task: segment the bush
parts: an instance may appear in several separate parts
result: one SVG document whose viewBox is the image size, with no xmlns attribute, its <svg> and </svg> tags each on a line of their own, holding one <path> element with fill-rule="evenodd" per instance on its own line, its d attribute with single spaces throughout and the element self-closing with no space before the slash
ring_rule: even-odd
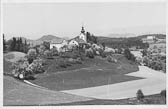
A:
<svg viewBox="0 0 168 109">
<path fill-rule="evenodd" d="M 91 49 L 87 49 L 85 53 L 86 55 L 86 57 L 93 58 L 94 58 L 94 54 L 92 49 L 90 48 Z"/>
<path fill-rule="evenodd" d="M 54 58 L 53 57 L 52 52 L 48 50 L 47 49 L 44 53 L 45 58 L 50 59 Z"/>
<path fill-rule="evenodd" d="M 166 98 L 166 90 L 162 90 L 160 93 L 161 96 Z"/>
<path fill-rule="evenodd" d="M 115 62 L 116 64 L 117 60 L 111 56 L 107 56 L 107 61 L 113 63 L 111 62 Z"/>
<path fill-rule="evenodd" d="M 74 51 L 70 52 L 66 52 L 62 55 L 60 56 L 63 58 L 71 58 L 76 59 L 80 56 L 78 52 L 77 51 Z"/>
<path fill-rule="evenodd" d="M 22 59 L 13 64 L 13 68 L 12 73 L 14 76 L 15 77 L 21 79 L 27 79 L 34 78 L 34 74 L 40 73 L 44 72 L 44 70 L 40 59 L 33 60 L 33 61 L 30 65 L 27 59 L 25 58 L 23 59 Z"/>
<path fill-rule="evenodd" d="M 67 63 L 66 65 L 65 61 L 60 61 L 59 64 L 59 66 L 63 68 L 67 68 Z"/>
<path fill-rule="evenodd" d="M 81 58 L 77 58 L 76 61 L 77 64 L 82 64 L 82 62 Z"/>
<path fill-rule="evenodd" d="M 37 58 L 37 53 L 35 49 L 29 49 L 29 50 L 26 56 L 28 60 L 29 64 L 33 62 L 33 60 Z"/>
<path fill-rule="evenodd" d="M 142 91 L 140 90 L 138 90 L 136 94 L 138 100 L 142 100 L 144 97 L 144 95 Z"/>
<path fill-rule="evenodd" d="M 58 52 L 56 47 L 53 47 L 51 50 L 52 57 L 53 56 L 58 56 Z"/>
<path fill-rule="evenodd" d="M 132 55 L 129 49 L 125 49 L 124 52 L 124 56 L 129 60 L 135 61 L 136 58 L 135 58 L 133 54 Z"/>
</svg>

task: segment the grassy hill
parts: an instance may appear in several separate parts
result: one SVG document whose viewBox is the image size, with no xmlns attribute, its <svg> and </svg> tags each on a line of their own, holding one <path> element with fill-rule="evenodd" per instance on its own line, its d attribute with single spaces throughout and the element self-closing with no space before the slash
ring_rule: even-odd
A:
<svg viewBox="0 0 168 109">
<path fill-rule="evenodd" d="M 155 36 L 157 38 L 161 39 L 165 39 L 166 37 L 166 35 L 162 34 L 147 34 L 145 35 L 141 35 L 134 37 L 130 37 L 126 38 L 122 37 L 118 38 L 105 37 L 99 36 L 101 37 L 97 37 L 97 42 L 100 43 L 105 43 L 105 45 L 110 47 L 114 47 L 114 48 L 118 46 L 123 47 L 139 46 L 141 46 L 143 47 L 143 44 L 141 40 L 144 38 L 146 38 L 148 36 Z"/>
<path fill-rule="evenodd" d="M 143 39 L 141 38 L 146 38 L 148 36 L 155 36 L 157 38 L 161 39 L 165 39 L 166 37 L 166 35 L 164 34 L 148 34 L 144 35 L 140 35 L 136 37 Z"/>
</svg>

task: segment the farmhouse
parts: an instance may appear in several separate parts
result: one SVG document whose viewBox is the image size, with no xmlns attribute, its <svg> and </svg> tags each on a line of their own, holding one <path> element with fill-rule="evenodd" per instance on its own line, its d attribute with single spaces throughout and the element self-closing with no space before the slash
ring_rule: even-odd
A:
<svg viewBox="0 0 168 109">
<path fill-rule="evenodd" d="M 53 49 L 51 48 L 56 47 L 59 52 L 60 50 L 60 48 L 63 47 L 63 46 L 68 44 L 68 42 L 64 39 L 54 39 L 56 40 L 52 40 L 50 43 L 50 49 Z"/>
<path fill-rule="evenodd" d="M 156 37 L 154 36 L 147 36 L 147 37 L 142 39 L 143 43 L 154 43 L 156 41 Z"/>
</svg>

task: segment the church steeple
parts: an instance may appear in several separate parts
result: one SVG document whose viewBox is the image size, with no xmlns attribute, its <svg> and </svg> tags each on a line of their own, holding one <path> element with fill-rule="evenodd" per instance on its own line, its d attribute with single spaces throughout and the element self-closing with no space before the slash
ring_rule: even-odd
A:
<svg viewBox="0 0 168 109">
<path fill-rule="evenodd" d="M 85 33 L 84 27 L 82 25 L 82 28 L 81 33 Z"/>
</svg>

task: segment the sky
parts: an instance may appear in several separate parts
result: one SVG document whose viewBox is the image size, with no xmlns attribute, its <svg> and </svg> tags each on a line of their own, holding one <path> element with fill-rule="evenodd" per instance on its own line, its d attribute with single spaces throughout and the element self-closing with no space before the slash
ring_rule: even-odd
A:
<svg viewBox="0 0 168 109">
<path fill-rule="evenodd" d="M 49 34 L 54 35 L 60 37 L 75 37 L 80 34 L 81 26 L 84 25 L 86 31 L 88 31 L 95 35 L 100 36 L 104 36 L 115 33 L 121 34 L 126 33 L 140 34 L 145 33 L 164 33 L 166 28 L 166 4 L 163 2 L 114 2 L 110 3 L 4 3 L 2 8 L 3 26 L 3 32 L 6 38 L 8 39 L 12 37 L 25 37 L 31 39 L 37 39 L 44 35 L 48 35 Z"/>
</svg>

